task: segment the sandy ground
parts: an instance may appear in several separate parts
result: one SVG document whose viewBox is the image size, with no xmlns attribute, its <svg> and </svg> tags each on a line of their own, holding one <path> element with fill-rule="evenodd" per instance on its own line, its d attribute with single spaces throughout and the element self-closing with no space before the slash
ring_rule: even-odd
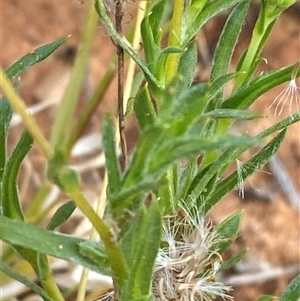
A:
<svg viewBox="0 0 300 301">
<path fill-rule="evenodd" d="M 236 210 L 245 210 L 239 238 L 227 254 L 234 254 L 243 249 L 249 248 L 247 256 L 237 267 L 224 276 L 226 281 L 233 284 L 235 300 L 252 301 L 262 294 L 280 295 L 286 285 L 298 272 L 286 270 L 291 266 L 299 265 L 300 259 L 299 213 L 300 169 L 300 144 L 299 139 L 300 125 L 296 124 L 288 130 L 287 137 L 278 154 L 282 166 L 287 171 L 288 179 L 296 188 L 299 206 L 293 207 L 287 196 L 281 191 L 269 165 L 264 168 L 264 172 L 258 172 L 251 179 L 260 192 L 255 191 L 248 182 L 244 185 L 249 188 L 243 201 L 236 192 L 228 195 L 216 206 L 211 214 L 213 221 L 218 223 Z M 70 34 L 71 37 L 65 45 L 45 61 L 27 71 L 22 75 L 20 93 L 28 106 L 34 105 L 55 99 L 59 101 L 67 83 L 72 65 L 74 53 L 78 43 L 89 1 L 75 1 L 55 0 L 49 1 L 31 0 L 30 4 L 24 0 L 3 0 L 1 16 L 1 66 L 5 68 L 21 56 L 42 44 Z M 296 62 L 300 57 L 300 19 L 299 10 L 289 10 L 279 20 L 263 54 L 268 63 L 261 67 L 265 70 L 282 67 Z M 115 55 L 115 48 L 102 26 L 99 25 L 91 56 L 84 97 L 90 93 L 104 74 L 110 60 Z M 27 180 L 20 181 L 20 190 L 25 206 L 35 192 L 40 181 L 39 178 L 44 169 L 44 162 L 34 148 L 22 169 L 31 175 Z M 267 116 L 256 123 L 241 123 L 236 126 L 236 130 L 253 134 L 262 130 L 279 119 L 267 108 L 284 87 L 278 87 L 260 99 L 252 109 Z M 115 78 L 110 85 L 103 102 L 92 117 L 88 132 L 97 134 L 104 112 L 115 110 L 116 102 Z M 203 34 L 206 39 L 207 53 L 209 56 L 215 45 L 218 30 L 222 22 L 222 17 L 206 26 Z M 55 113 L 55 107 L 39 113 L 36 117 L 43 132 L 49 137 L 51 122 Z M 86 186 L 90 193 L 96 195 L 101 187 L 93 188 L 101 182 L 97 169 L 90 175 L 85 174 Z M 253 8 L 253 14 L 250 14 L 237 50 L 236 56 L 244 49 L 251 33 L 251 26 L 255 12 Z M 11 146 L 16 141 L 22 127 L 16 125 L 11 132 L 10 140 Z M 128 129 L 128 135 L 131 141 L 136 140 L 136 131 Z M 273 277 L 266 279 L 262 277 L 269 272 Z M 279 276 L 275 276 L 280 267 Z M 289 114 L 287 109 L 283 114 Z M 64 230 L 71 232 L 69 228 Z"/>
</svg>

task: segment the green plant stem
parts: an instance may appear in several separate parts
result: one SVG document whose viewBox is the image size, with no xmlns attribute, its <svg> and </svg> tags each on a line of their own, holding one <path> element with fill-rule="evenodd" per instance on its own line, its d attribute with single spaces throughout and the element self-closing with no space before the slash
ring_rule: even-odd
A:
<svg viewBox="0 0 300 301">
<path fill-rule="evenodd" d="M 184 9 L 184 0 L 174 0 L 172 18 L 169 33 L 168 47 L 177 47 L 181 46 L 181 39 L 182 21 Z M 180 59 L 180 53 L 171 53 L 168 57 L 166 62 L 165 77 L 165 81 L 164 79 L 165 84 L 169 84 L 175 77 L 177 73 L 178 68 Z M 170 167 L 167 173 L 167 177 L 170 196 L 170 205 L 172 202 L 171 200 L 174 196 L 173 183 L 174 171 L 172 167 Z"/>
<path fill-rule="evenodd" d="M 173 14 L 172 15 L 171 26 L 169 36 L 168 46 L 171 47 L 177 47 L 181 46 L 181 39 L 182 21 L 184 9 L 184 0 L 174 0 Z M 180 53 L 173 53 L 168 56 L 166 64 L 165 81 L 166 84 L 170 83 L 177 73 L 177 71 L 180 59 Z"/>
<path fill-rule="evenodd" d="M 270 27 L 273 27 L 276 21 L 280 14 L 280 12 L 276 13 L 269 13 L 270 9 L 264 0 L 262 4 L 259 16 L 253 30 L 253 34 L 248 49 L 244 58 L 240 69 L 241 73 L 237 76 L 234 88 L 234 90 L 238 89 L 243 83 L 247 77 L 251 68 L 256 62 L 259 58 L 261 52 L 265 43 L 270 32 Z"/>
<path fill-rule="evenodd" d="M 98 233 L 105 246 L 112 270 L 114 274 L 114 278 L 118 284 L 119 287 L 123 287 L 122 286 L 126 277 L 127 272 L 125 260 L 123 253 L 115 240 L 114 236 L 110 229 L 96 213 L 85 198 L 82 193 L 78 188 L 73 190 L 66 193 L 75 201 L 77 206 L 85 215 L 90 221 Z"/>
<path fill-rule="evenodd" d="M 50 159 L 53 154 L 53 150 L 49 143 L 44 136 L 40 130 L 39 127 L 33 118 L 27 110 L 27 108 L 24 102 L 21 98 L 15 91 L 11 83 L 7 77 L 4 71 L 0 67 L 0 84 L 1 88 L 11 103 L 15 110 L 21 117 L 25 125 L 34 139 L 42 153 L 46 159 Z"/>
<path fill-rule="evenodd" d="M 89 55 L 97 25 L 98 19 L 97 13 L 95 11 L 93 3 L 91 3 L 87 16 L 80 46 L 79 51 L 75 60 L 74 67 L 72 71 L 70 80 L 60 105 L 54 125 L 51 140 L 51 144 L 54 149 L 60 149 L 64 154 L 66 151 L 69 132 L 78 98 L 86 73 L 88 65 Z"/>
<path fill-rule="evenodd" d="M 56 301 L 65 301 L 65 300 L 62 294 L 58 288 L 56 283 L 53 277 L 53 274 L 51 273 L 47 275 L 47 279 L 42 281 L 41 282 L 41 283 L 46 292 Z"/>
</svg>

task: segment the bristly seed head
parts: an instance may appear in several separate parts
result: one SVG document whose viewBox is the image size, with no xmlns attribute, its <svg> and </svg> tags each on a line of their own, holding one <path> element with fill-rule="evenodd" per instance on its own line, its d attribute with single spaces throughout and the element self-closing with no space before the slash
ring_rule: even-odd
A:
<svg viewBox="0 0 300 301">
<path fill-rule="evenodd" d="M 222 260 L 217 247 L 221 240 L 211 223 L 206 222 L 201 210 L 196 206 L 195 202 L 190 200 L 179 204 L 182 212 L 164 218 L 163 226 L 162 243 L 167 246 L 160 248 L 155 261 L 152 279 L 152 291 L 155 301 L 210 301 L 220 297 L 225 300 L 232 300 L 233 298 L 228 294 L 231 288 L 220 282 L 216 282 L 216 276 L 222 264 Z M 99 301 L 114 301 L 113 292 L 110 292 L 100 298 Z"/>
<path fill-rule="evenodd" d="M 180 203 L 184 216 L 177 215 L 166 217 L 163 225 L 163 235 L 162 240 L 168 245 L 159 250 L 156 260 L 153 274 L 152 291 L 156 301 L 189 301 L 198 300 L 209 301 L 218 296 L 224 299 L 233 299 L 228 294 L 231 288 L 215 281 L 216 275 L 221 265 L 221 257 L 217 252 L 216 246 L 220 240 L 216 232 L 211 224 L 206 222 L 200 210 L 193 204 L 188 208 L 186 204 Z"/>
</svg>

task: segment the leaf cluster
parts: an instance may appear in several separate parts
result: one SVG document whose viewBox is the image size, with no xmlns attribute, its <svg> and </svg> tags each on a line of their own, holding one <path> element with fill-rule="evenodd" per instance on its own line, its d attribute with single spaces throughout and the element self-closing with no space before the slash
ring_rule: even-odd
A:
<svg viewBox="0 0 300 301">
<path fill-rule="evenodd" d="M 17 190 L 17 178 L 20 164 L 30 149 L 35 137 L 25 130 L 11 154 L 7 156 L 7 140 L 12 112 L 9 102 L 4 96 L 0 103 L 0 197 L 1 203 L 0 238 L 9 245 L 32 266 L 41 284 L 41 288 L 3 262 L 0 267 L 3 272 L 32 288 L 46 300 L 65 300 L 54 281 L 47 255 L 70 261 L 114 278 L 116 292 L 122 300 L 140 301 L 152 299 L 152 273 L 157 253 L 161 245 L 162 220 L 164 215 L 181 213 L 178 203 L 196 201 L 197 207 L 203 216 L 226 194 L 235 188 L 237 183 L 264 166 L 280 147 L 288 126 L 300 120 L 300 114 L 295 114 L 271 126 L 254 137 L 229 135 L 230 126 L 238 119 L 254 120 L 263 116 L 247 110 L 260 96 L 274 87 L 289 80 L 293 66 L 256 75 L 256 71 L 261 58 L 261 51 L 277 18 L 264 20 L 264 4 L 248 50 L 241 57 L 234 73 L 228 73 L 233 53 L 246 18 L 251 1 L 241 0 L 190 0 L 181 15 L 174 14 L 175 21 L 182 25 L 175 41 L 164 46 L 165 33 L 160 29 L 164 26 L 170 4 L 165 0 L 160 0 L 150 4 L 141 25 L 141 32 L 144 50 L 144 60 L 135 52 L 123 37 L 118 34 L 105 10 L 103 1 L 95 0 L 96 10 L 114 41 L 126 51 L 142 70 L 144 78 L 134 98 L 134 114 L 140 127 L 140 135 L 126 169 L 122 171 L 116 149 L 115 135 L 116 129 L 111 115 L 107 115 L 103 124 L 103 141 L 108 179 L 106 210 L 103 219 L 96 214 L 83 197 L 78 176 L 66 163 L 71 144 L 64 141 L 64 149 L 58 147 L 57 138 L 53 138 L 54 156 L 48 160 L 48 178 L 72 199 L 57 210 L 47 227 L 43 228 L 27 223 L 23 213 Z M 228 12 L 228 17 L 218 42 L 209 79 L 207 83 L 193 83 L 197 60 L 196 34 L 205 23 L 221 12 Z M 76 207 L 83 211 L 101 236 L 101 243 L 55 232 L 60 224 L 69 218 Z M 39 48 L 24 57 L 5 71 L 10 80 L 32 65 L 44 59 L 64 42 L 64 38 Z M 230 216 L 215 228 L 221 240 L 215 249 L 221 254 L 227 250 L 238 235 L 242 212 Z M 258 144 L 262 146 L 243 166 L 245 172 L 240 174 L 237 170 L 225 176 L 225 172 L 238 157 L 252 146 Z M 296 298 L 299 276 L 291 283 L 281 299 Z M 221 266 L 220 271 L 230 268 L 244 256 L 245 250 L 230 259 Z M 237 83 L 229 96 L 224 93 L 226 86 L 231 79 Z M 57 126 L 57 137 L 64 135 L 62 127 Z M 269 300 L 266 295 L 260 300 Z"/>
</svg>

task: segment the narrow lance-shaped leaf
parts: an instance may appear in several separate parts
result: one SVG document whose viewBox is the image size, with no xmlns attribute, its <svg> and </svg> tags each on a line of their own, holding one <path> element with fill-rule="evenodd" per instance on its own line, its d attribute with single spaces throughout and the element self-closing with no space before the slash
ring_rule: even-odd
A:
<svg viewBox="0 0 300 301">
<path fill-rule="evenodd" d="M 251 64 L 245 68 L 243 68 L 244 62 L 247 58 L 247 52 L 244 58 L 245 59 L 242 64 L 240 71 L 242 71 L 240 77 L 243 78 L 243 85 L 247 86 L 250 81 L 251 78 L 254 74 L 261 60 L 260 56 L 262 50 L 265 45 L 274 26 L 276 22 L 276 18 L 266 27 L 263 34 L 260 38 L 260 41 L 258 45 L 254 46 L 257 47 L 255 55 L 252 60 Z M 240 78 L 237 78 L 237 82 L 239 82 Z M 248 50 L 251 47 L 250 44 Z M 252 31 L 255 32 L 255 29 Z M 239 84 L 237 84 L 238 88 Z"/>
<path fill-rule="evenodd" d="M 242 119 L 249 120 L 263 117 L 263 115 L 243 110 L 227 109 L 215 109 L 217 110 L 210 111 L 201 115 L 200 119 L 211 118 L 215 119 L 226 118 L 231 119 L 229 118 L 236 119 Z"/>
<path fill-rule="evenodd" d="M 243 165 L 243 170 L 244 172 L 239 175 L 237 171 L 234 172 L 223 180 L 216 184 L 216 188 L 212 194 L 208 198 L 205 203 L 205 210 L 206 212 L 221 199 L 221 197 L 233 189 L 237 185 L 239 177 L 243 177 L 239 180 L 244 180 L 254 172 L 259 169 L 266 164 L 271 157 L 276 153 L 279 147 L 285 136 L 286 130 L 284 130 L 277 136 L 260 151 L 256 154 L 248 161 Z"/>
<path fill-rule="evenodd" d="M 50 297 L 46 291 L 36 284 L 17 272 L 12 269 L 4 263 L 1 260 L 0 262 L 0 271 L 1 271 L 13 279 L 17 280 L 18 282 L 22 283 L 31 289 L 36 293 L 42 297 L 44 301 L 56 301 Z"/>
<path fill-rule="evenodd" d="M 86 267 L 98 273 L 102 273 L 107 271 L 106 269 L 102 270 L 102 267 L 97 265 L 91 260 L 85 256 L 82 255 L 79 249 L 80 244 L 86 243 L 86 240 L 77 238 L 67 235 L 43 229 L 33 225 L 28 224 L 22 221 L 14 220 L 8 218 L 4 216 L 0 216 L 0 226 L 1 224 L 0 238 L 4 241 L 12 245 L 18 246 L 40 253 L 67 260 Z"/>
<path fill-rule="evenodd" d="M 299 275 L 291 281 L 285 290 L 280 298 L 280 301 L 299 301 L 300 297 L 300 275 Z"/>
<path fill-rule="evenodd" d="M 244 88 L 239 89 L 233 96 L 229 98 L 222 104 L 222 108 L 246 109 L 260 96 L 271 89 L 291 79 L 291 74 L 294 68 L 294 65 L 283 68 L 282 69 L 265 73 L 254 80 L 249 85 Z M 300 76 L 300 68 L 296 76 L 296 77 Z"/>
<path fill-rule="evenodd" d="M 24 71 L 29 67 L 45 59 L 67 40 L 68 37 L 64 37 L 51 43 L 42 46 L 36 49 L 31 53 L 29 53 L 24 56 L 12 65 L 6 70 L 6 73 L 9 79 L 11 80 L 22 73 Z"/>
<path fill-rule="evenodd" d="M 209 20 L 220 12 L 229 8 L 233 5 L 240 2 L 243 2 L 243 0 L 214 0 L 216 1 L 211 1 L 204 7 L 202 11 L 200 9 L 198 15 L 191 19 L 189 15 L 186 15 L 185 22 L 185 31 L 183 35 L 183 45 L 186 45 L 197 33 L 202 26 Z M 198 2 L 203 2 L 203 0 L 196 0 L 195 3 Z"/>
<path fill-rule="evenodd" d="M 5 166 L 3 177 L 3 182 L 2 186 L 3 192 L 3 201 L 2 199 L 3 214 L 8 217 L 16 219 L 23 219 L 23 215 L 18 195 L 17 182 L 17 178 L 20 165 L 26 155 L 32 146 L 33 140 L 31 136 L 27 130 L 25 130 L 8 160 Z"/>
<path fill-rule="evenodd" d="M 147 87 L 144 87 L 136 96 L 134 100 L 134 108 L 135 112 L 139 125 L 142 130 L 146 128 L 148 126 L 153 124 L 155 120 L 155 116 L 156 114 Z"/>
<path fill-rule="evenodd" d="M 64 222 L 69 218 L 76 208 L 76 204 L 72 201 L 68 201 L 70 202 L 65 203 L 60 207 L 57 210 L 52 217 L 47 227 L 48 230 L 53 230 L 63 223 Z"/>
<path fill-rule="evenodd" d="M 162 222 L 160 213 L 156 202 L 153 202 L 149 208 L 141 211 L 141 215 L 132 228 L 131 233 L 123 238 L 123 247 L 129 269 L 128 278 L 121 294 L 123 300 L 144 300 L 144 298 L 148 299 L 151 294 L 152 271 L 157 253 L 159 248 L 161 236 L 161 226 Z"/>
<path fill-rule="evenodd" d="M 234 160 L 248 148 L 246 145 L 241 147 L 236 148 L 230 148 L 222 153 L 213 163 L 209 165 L 198 174 L 194 179 L 189 188 L 189 194 L 193 194 L 197 199 L 202 192 L 206 187 L 207 183 L 209 182 L 211 178 L 216 176 L 219 174 L 221 175 L 230 164 Z M 292 124 L 296 123 L 296 122 L 300 121 L 300 113 L 296 113 L 288 118 L 286 118 L 267 129 L 260 133 L 256 138 L 265 138 L 276 132 L 286 128 Z"/>
<path fill-rule="evenodd" d="M 292 124 L 293 124 L 300 121 L 300 116 L 299 112 L 296 113 L 286 118 L 260 133 L 258 136 L 259 137 L 263 138 L 267 137 L 272 134 L 276 132 L 286 128 Z"/>
<path fill-rule="evenodd" d="M 5 97 L 4 97 L 0 99 L 0 183 L 2 182 L 2 178 L 6 161 L 7 143 L 7 137 L 9 126 L 12 116 L 13 111 L 10 105 L 10 104 Z M 0 186 L 0 199 L 1 197 L 1 191 L 2 189 L 0 184 Z"/>
<path fill-rule="evenodd" d="M 192 40 L 183 51 L 183 52 L 180 58 L 178 69 L 178 73 L 181 78 L 180 77 L 179 85 L 181 85 L 177 88 L 182 89 L 182 90 L 187 88 L 191 85 L 194 78 L 195 71 L 198 59 L 196 40 Z"/>
<path fill-rule="evenodd" d="M 181 166 L 177 166 L 179 170 L 179 175 L 177 183 L 178 187 L 176 194 L 177 201 L 178 200 L 186 199 L 189 195 L 189 194 L 188 190 L 193 180 L 197 173 L 198 167 L 198 157 L 196 156 L 189 159 L 188 165 L 184 168 L 179 167 Z"/>
<path fill-rule="evenodd" d="M 246 255 L 247 251 L 248 250 L 244 250 L 231 257 L 230 259 L 223 263 L 219 271 L 221 271 L 219 272 L 225 271 L 233 267 L 239 262 L 240 262 L 242 258 Z"/>
<path fill-rule="evenodd" d="M 103 145 L 105 154 L 106 162 L 106 168 L 108 176 L 108 189 L 109 195 L 119 190 L 120 186 L 121 177 L 120 172 L 120 168 L 116 152 L 116 148 L 114 140 L 115 134 L 114 124 L 110 115 L 107 115 L 104 121 L 103 126 Z"/>
<path fill-rule="evenodd" d="M 219 39 L 214 56 L 210 78 L 211 81 L 214 80 L 227 73 L 233 52 L 243 25 L 245 21 L 245 17 L 249 7 L 251 1 L 243 1 L 236 6 L 230 14 L 223 29 L 222 33 Z"/>
<path fill-rule="evenodd" d="M 97 266 L 101 267 L 102 271 L 103 274 L 107 275 L 112 276 L 112 273 L 105 250 L 104 246 L 97 242 L 89 240 L 81 242 L 78 245 L 80 254 L 89 259 Z"/>
<path fill-rule="evenodd" d="M 146 15 L 141 24 L 141 34 L 143 41 L 143 46 L 145 53 L 145 59 L 149 66 L 149 69 L 155 74 L 154 72 L 156 68 L 158 55 L 160 51 L 160 42 L 161 34 L 160 25 L 162 16 L 164 11 L 165 1 L 160 1 L 154 5 L 149 13 Z"/>
<path fill-rule="evenodd" d="M 31 136 L 27 130 L 25 130 L 13 151 L 7 162 L 5 166 L 3 177 L 2 189 L 1 196 L 1 203 L 3 210 L 3 214 L 8 217 L 12 219 L 22 220 L 24 219 L 18 194 L 17 181 L 18 172 L 22 161 L 32 146 L 33 140 Z M 47 269 L 47 259 L 44 257 L 40 257 L 35 251 L 30 248 L 25 247 L 13 244 L 14 249 L 26 260 L 30 263 L 32 267 L 40 278 L 41 282 L 43 282 L 44 276 L 51 270 Z M 43 265 L 42 269 L 39 268 L 39 262 Z M 41 259 L 40 261 L 37 259 Z"/>
<path fill-rule="evenodd" d="M 232 137 L 228 136 L 223 137 L 205 138 L 201 139 L 196 134 L 192 136 L 181 136 L 176 139 L 173 136 L 171 145 L 169 139 L 158 148 L 156 144 L 153 151 L 151 150 L 153 142 L 160 132 L 154 133 L 152 127 L 148 133 L 152 135 L 151 139 L 147 139 L 148 135 L 143 137 L 143 147 L 137 147 L 137 152 L 133 158 L 132 165 L 125 177 L 122 184 L 122 189 L 113 195 L 111 195 L 109 204 L 111 210 L 119 210 L 128 206 L 130 202 L 134 202 L 134 196 L 145 191 L 158 188 L 162 181 L 162 177 L 167 169 L 172 163 L 181 158 L 197 155 L 217 149 L 221 149 L 236 145 L 252 145 L 260 140 L 245 137 Z"/>
<path fill-rule="evenodd" d="M 236 238 L 238 234 L 242 217 L 244 211 L 240 211 L 233 214 L 227 218 L 220 224 L 216 227 L 216 230 L 218 234 L 218 237 L 223 241 L 219 243 L 218 243 L 216 247 L 218 252 L 221 254 L 222 253 L 226 251 Z"/>
</svg>

